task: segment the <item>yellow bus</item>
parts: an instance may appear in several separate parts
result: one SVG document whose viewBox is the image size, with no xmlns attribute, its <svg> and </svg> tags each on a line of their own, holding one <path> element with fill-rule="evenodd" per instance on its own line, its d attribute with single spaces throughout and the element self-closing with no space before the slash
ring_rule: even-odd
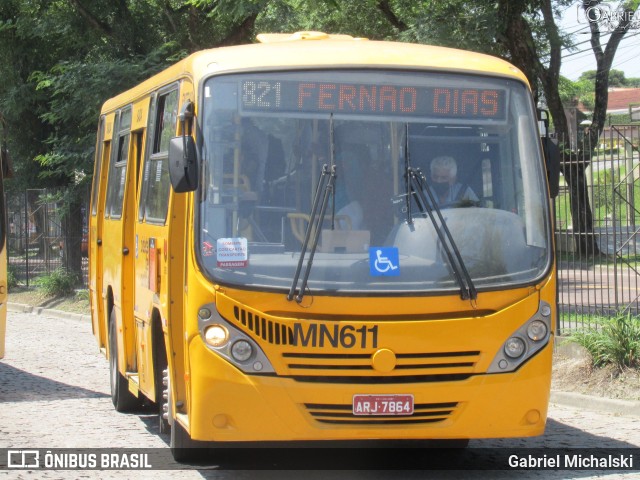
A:
<svg viewBox="0 0 640 480">
<path fill-rule="evenodd" d="M 535 436 L 544 432 L 549 397 L 556 296 L 549 194 L 535 108 L 525 76 L 500 58 L 424 45 L 373 41 L 318 32 L 258 35 L 260 43 L 198 52 L 104 104 L 99 123 L 90 223 L 90 289 L 94 335 L 110 361 L 112 401 L 121 412 L 145 403 L 157 406 L 161 432 L 170 431 L 173 454 L 182 459 L 203 442 L 245 442 L 444 439 L 463 444 L 473 438 Z"/>
</svg>

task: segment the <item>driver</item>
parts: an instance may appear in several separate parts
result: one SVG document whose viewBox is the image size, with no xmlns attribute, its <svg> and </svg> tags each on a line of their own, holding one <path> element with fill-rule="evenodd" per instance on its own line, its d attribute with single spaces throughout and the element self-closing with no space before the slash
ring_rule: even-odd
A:
<svg viewBox="0 0 640 480">
<path fill-rule="evenodd" d="M 437 156 L 431 162 L 430 167 L 431 183 L 430 187 L 439 206 L 444 207 L 448 207 L 455 206 L 459 207 L 466 206 L 475 206 L 479 204 L 479 199 L 470 187 L 457 181 L 457 162 L 452 156 Z"/>
</svg>

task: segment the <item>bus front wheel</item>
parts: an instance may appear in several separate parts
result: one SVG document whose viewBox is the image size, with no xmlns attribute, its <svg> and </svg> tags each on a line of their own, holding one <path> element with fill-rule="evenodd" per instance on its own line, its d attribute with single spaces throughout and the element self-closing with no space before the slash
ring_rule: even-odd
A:
<svg viewBox="0 0 640 480">
<path fill-rule="evenodd" d="M 171 397 L 169 385 L 169 372 L 168 367 L 162 370 L 161 377 L 159 384 L 161 391 L 158 401 L 159 431 L 162 434 L 169 434 L 171 427 L 169 419 L 171 414 L 170 409 L 170 399 Z"/>
<path fill-rule="evenodd" d="M 192 439 L 190 435 L 186 430 L 175 418 L 172 412 L 173 400 L 171 390 L 171 383 L 169 369 L 164 369 L 162 376 L 162 383 L 163 387 L 162 404 L 160 412 L 160 427 L 161 433 L 165 433 L 168 428 L 170 431 L 170 450 L 175 461 L 180 462 L 184 462 L 201 459 L 206 453 L 206 442 L 197 441 Z"/>
<path fill-rule="evenodd" d="M 109 339 L 109 356 L 110 378 L 111 400 L 117 412 L 129 412 L 140 406 L 140 401 L 128 390 L 128 379 L 119 372 L 119 367 L 117 345 L 117 335 L 115 311 L 113 309 L 110 315 L 108 341 Z"/>
</svg>

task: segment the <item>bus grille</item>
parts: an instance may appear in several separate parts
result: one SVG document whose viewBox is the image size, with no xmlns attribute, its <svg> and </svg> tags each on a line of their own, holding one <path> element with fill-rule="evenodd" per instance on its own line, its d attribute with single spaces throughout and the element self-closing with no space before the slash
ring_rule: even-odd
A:
<svg viewBox="0 0 640 480">
<path fill-rule="evenodd" d="M 315 421 L 326 424 L 341 425 L 400 425 L 423 424 L 432 424 L 442 422 L 451 417 L 455 412 L 459 405 L 456 401 L 448 403 L 416 404 L 412 415 L 402 416 L 391 415 L 369 416 L 361 416 L 352 414 L 352 405 L 336 404 L 304 404 L 305 410 Z"/>
<path fill-rule="evenodd" d="M 291 345 L 293 342 L 293 333 L 292 329 L 283 324 L 265 318 L 234 305 L 234 314 L 236 321 L 240 323 L 265 341 L 277 345 Z"/>
<path fill-rule="evenodd" d="M 455 352 L 399 353 L 395 354 L 397 363 L 391 375 L 438 377 L 446 375 L 467 377 L 475 372 L 475 367 L 480 355 L 480 351 L 459 351 Z M 283 358 L 287 361 L 287 367 L 292 374 L 304 376 L 313 375 L 330 375 L 379 374 L 374 369 L 371 359 L 371 354 L 325 354 L 303 353 L 282 353 Z"/>
</svg>

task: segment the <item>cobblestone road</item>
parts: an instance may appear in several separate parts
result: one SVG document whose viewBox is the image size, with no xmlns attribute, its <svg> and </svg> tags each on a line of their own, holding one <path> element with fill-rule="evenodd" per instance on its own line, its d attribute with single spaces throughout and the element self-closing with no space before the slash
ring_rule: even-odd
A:
<svg viewBox="0 0 640 480">
<path fill-rule="evenodd" d="M 149 413 L 121 414 L 114 411 L 109 394 L 108 363 L 98 351 L 88 322 L 72 318 L 52 318 L 44 314 L 40 315 L 10 312 L 8 320 L 6 358 L 0 362 L 0 448 L 167 448 L 168 438 L 157 434 L 155 416 Z M 275 470 L 262 471 L 229 469 L 215 465 L 199 469 L 175 471 L 166 470 L 141 472 L 97 471 L 0 471 L 0 478 L 61 478 L 148 478 L 156 480 L 175 478 L 197 479 L 206 478 L 292 478 L 318 479 L 369 478 L 512 478 L 515 474 L 520 478 L 608 478 L 637 478 L 640 473 L 626 473 L 583 471 L 557 471 L 427 472 L 419 470 L 404 470 L 400 473 L 382 470 L 348 471 L 324 471 L 327 459 L 319 459 L 309 456 L 309 471 Z M 475 440 L 470 443 L 470 448 L 483 448 L 483 452 L 500 447 L 589 448 L 640 448 L 640 419 L 579 410 L 559 405 L 552 405 L 545 436 L 529 439 L 489 440 Z M 283 451 L 282 458 L 276 459 L 276 465 L 286 469 L 289 453 Z M 401 469 L 408 465 L 396 465 Z"/>
</svg>

